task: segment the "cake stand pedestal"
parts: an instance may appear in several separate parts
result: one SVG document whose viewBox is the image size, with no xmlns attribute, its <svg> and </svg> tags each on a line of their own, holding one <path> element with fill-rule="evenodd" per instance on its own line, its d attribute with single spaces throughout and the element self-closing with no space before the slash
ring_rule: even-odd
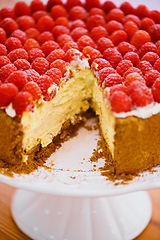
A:
<svg viewBox="0 0 160 240">
<path fill-rule="evenodd" d="M 95 197 L 81 196 L 83 197 L 69 196 L 60 196 L 23 190 L 17 190 L 13 198 L 11 209 L 13 217 L 16 223 L 23 232 L 33 239 L 38 240 L 48 240 L 52 239 L 59 240 L 107 240 L 105 239 L 114 240 L 126 240 L 133 239 L 141 233 L 150 221 L 152 209 L 150 198 L 146 192 L 137 192 L 119 195 L 117 196 Z"/>
</svg>

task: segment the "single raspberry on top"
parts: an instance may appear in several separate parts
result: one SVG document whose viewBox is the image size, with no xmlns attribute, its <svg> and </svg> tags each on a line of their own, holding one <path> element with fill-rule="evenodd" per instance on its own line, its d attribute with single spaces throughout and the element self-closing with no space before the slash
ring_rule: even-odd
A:
<svg viewBox="0 0 160 240">
<path fill-rule="evenodd" d="M 18 38 L 21 42 L 23 46 L 25 42 L 26 42 L 27 38 L 27 36 L 25 32 L 19 29 L 15 30 L 13 33 L 12 31 L 11 37 Z"/>
<path fill-rule="evenodd" d="M 89 46 L 86 46 L 85 49 L 84 47 L 82 52 L 86 58 L 88 58 L 89 63 L 92 64 L 93 61 L 97 58 L 102 58 L 102 54 L 98 50 L 93 48 Z"/>
<path fill-rule="evenodd" d="M 125 85 L 121 84 L 117 84 L 113 86 L 112 85 L 109 89 L 109 92 L 110 96 L 116 91 L 121 91 L 127 94 L 128 96 L 129 94 L 129 90 Z"/>
<path fill-rule="evenodd" d="M 67 17 L 58 17 L 57 19 L 56 17 L 55 24 L 56 25 L 62 25 L 68 28 L 70 28 L 69 23 L 69 21 Z"/>
<path fill-rule="evenodd" d="M 15 67 L 16 65 L 17 70 L 23 70 L 24 71 L 30 68 L 31 67 L 29 62 L 25 59 L 17 59 L 14 63 Z"/>
<path fill-rule="evenodd" d="M 145 84 L 145 80 L 144 79 L 139 73 L 135 72 L 128 74 L 125 79 L 125 83 L 124 81 L 125 86 L 130 86 L 132 82 L 137 81 L 139 81 Z"/>
<path fill-rule="evenodd" d="M 112 95 L 110 97 L 111 110 L 116 113 L 127 112 L 129 112 L 130 111 L 132 106 L 131 101 L 129 97 L 125 92 L 118 90 L 116 91 L 114 91 Z"/>
<path fill-rule="evenodd" d="M 93 28 L 92 29 L 90 33 L 90 35 L 94 42 L 97 43 L 97 42 L 100 38 L 105 37 L 107 38 L 108 37 L 108 33 L 106 29 L 107 28 L 105 28 L 102 26 L 98 26 Z"/>
<path fill-rule="evenodd" d="M 124 74 L 123 76 L 125 80 L 125 78 L 126 78 L 128 74 L 136 72 L 139 74 L 140 74 L 141 77 L 143 77 L 143 73 L 142 72 L 139 68 L 135 67 L 132 67 L 128 69 Z"/>
<path fill-rule="evenodd" d="M 89 46 L 95 48 L 96 46 L 92 39 L 88 36 L 86 35 L 84 35 L 78 39 L 77 43 L 78 47 L 80 50 L 81 51 L 85 48 L 83 47 Z"/>
<path fill-rule="evenodd" d="M 155 62 L 159 59 L 159 56 L 154 52 L 147 52 L 142 58 L 141 60 L 143 61 L 147 61 L 153 66 Z"/>
<path fill-rule="evenodd" d="M 157 42 L 160 38 L 160 24 L 152 24 L 154 25 L 150 26 L 149 30 L 148 30 L 150 35 L 153 42 Z"/>
<path fill-rule="evenodd" d="M 11 37 L 7 39 L 5 43 L 5 45 L 8 51 L 9 52 L 15 49 L 22 48 L 22 44 L 20 40 L 19 39 L 14 37 Z"/>
<path fill-rule="evenodd" d="M 14 32 L 14 31 L 18 29 L 18 25 L 15 20 L 14 20 L 11 18 L 6 18 L 2 20 L 1 23 L 1 29 L 2 27 L 5 31 L 8 37 L 9 36 Z"/>
<path fill-rule="evenodd" d="M 101 58 L 96 58 L 92 63 L 92 65 L 91 66 L 94 71 L 98 71 L 98 72 L 102 69 L 106 67 L 111 67 L 110 63 L 105 59 Z"/>
<path fill-rule="evenodd" d="M 19 90 L 20 91 L 24 86 L 27 82 L 28 81 L 27 79 L 27 75 L 24 71 L 20 70 L 18 71 L 16 71 L 12 72 L 6 80 L 6 82 L 11 83 L 13 83 Z"/>
<path fill-rule="evenodd" d="M 50 53 L 47 57 L 48 58 L 46 58 L 50 65 L 53 61 L 54 61 L 58 59 L 64 59 L 65 55 L 65 52 L 61 49 L 56 49 Z"/>
<path fill-rule="evenodd" d="M 89 12 L 90 17 L 92 15 L 97 15 L 95 14 L 102 15 L 104 17 L 105 17 L 105 13 L 104 10 L 103 10 L 100 8 L 94 7 L 90 9 Z"/>
<path fill-rule="evenodd" d="M 122 59 L 122 55 L 114 48 L 107 48 L 103 53 L 104 58 L 109 61 L 112 67 L 115 68 Z"/>
<path fill-rule="evenodd" d="M 156 70 L 152 69 L 154 70 L 151 70 L 145 73 L 144 80 L 145 78 L 146 84 L 149 88 L 150 87 L 153 85 L 157 78 L 160 78 L 160 73 Z"/>
<path fill-rule="evenodd" d="M 111 67 L 105 67 L 98 72 L 98 76 L 97 80 L 99 85 L 102 86 L 102 84 L 105 79 L 108 75 L 113 73 L 113 74 L 117 73 L 115 69 Z"/>
<path fill-rule="evenodd" d="M 45 57 L 45 56 L 42 50 L 38 48 L 33 48 L 29 50 L 28 53 L 28 60 L 30 63 L 34 62 L 32 61 L 38 57 Z"/>
<path fill-rule="evenodd" d="M 39 78 L 38 83 L 38 84 L 40 88 L 43 95 L 45 101 L 48 101 L 53 98 L 56 94 L 56 85 L 51 92 L 48 92 L 48 90 L 51 86 L 53 83 L 53 78 L 50 78 L 52 77 L 45 75 L 43 75 Z"/>
<path fill-rule="evenodd" d="M 151 63 L 145 60 L 144 61 L 140 61 L 137 66 L 142 72 L 144 74 L 148 71 L 152 69 L 152 65 L 150 64 Z"/>
<path fill-rule="evenodd" d="M 8 64 L 12 64 L 11 63 L 10 59 L 6 56 L 0 56 L 0 68 Z"/>
<path fill-rule="evenodd" d="M 57 38 L 57 42 L 60 46 L 62 49 L 63 47 L 65 44 L 65 43 L 69 42 L 73 42 L 73 40 L 71 36 L 67 34 L 63 34 L 61 35 Z"/>
<path fill-rule="evenodd" d="M 60 70 L 63 77 L 64 77 L 67 72 L 67 68 L 69 68 L 69 64 L 63 60 L 59 59 L 55 60 L 55 61 L 51 63 L 50 68 L 56 68 Z"/>
<path fill-rule="evenodd" d="M 88 17 L 86 24 L 88 30 L 89 30 L 90 32 L 93 27 L 101 26 L 105 27 L 106 22 L 105 21 L 104 17 L 100 15 L 96 14 L 97 15 L 92 15 Z"/>
<path fill-rule="evenodd" d="M 120 5 L 120 9 L 126 14 L 124 15 L 134 14 L 135 12 L 135 8 L 131 5 L 132 4 L 126 1 L 124 2 Z"/>
<path fill-rule="evenodd" d="M 48 31 L 49 31 L 53 28 L 54 24 L 54 20 L 52 19 L 53 18 L 47 15 L 44 16 L 40 18 L 39 19 L 36 25 L 38 30 L 41 32 Z"/>
<path fill-rule="evenodd" d="M 12 51 L 7 55 L 11 62 L 13 62 L 17 60 L 18 59 L 24 59 L 28 60 L 28 53 L 24 50 L 26 49 L 18 48 L 20 49 L 16 49 Z"/>
<path fill-rule="evenodd" d="M 51 9 L 51 16 L 55 19 L 59 17 L 67 17 L 67 12 L 65 8 L 61 5 L 54 5 Z"/>
<path fill-rule="evenodd" d="M 75 60 L 75 61 L 80 59 L 80 60 L 84 59 L 84 55 L 79 51 L 76 49 L 70 48 L 72 49 L 68 49 L 65 55 L 65 61 L 70 62 Z"/>
<path fill-rule="evenodd" d="M 124 24 L 123 28 L 126 33 L 127 33 L 129 41 L 130 40 L 131 40 L 134 35 L 139 29 L 136 23 L 132 21 L 128 21 Z"/>
<path fill-rule="evenodd" d="M 28 38 L 24 44 L 24 47 L 26 51 L 28 51 L 33 48 L 40 48 L 40 46 L 38 42 L 36 42 L 38 41 L 32 38 L 29 38 L 29 40 Z"/>
<path fill-rule="evenodd" d="M 15 15 L 18 17 L 24 15 L 30 15 L 31 11 L 30 13 L 30 7 L 27 5 L 28 4 L 22 1 L 19 1 L 15 4 L 14 9 Z"/>
<path fill-rule="evenodd" d="M 6 84 L 1 84 L 0 87 L 0 107 L 4 107 L 9 105 L 10 101 L 11 103 L 12 101 L 17 94 L 18 93 L 18 89 L 17 88 L 14 84 L 10 83 L 4 83 Z"/>
<path fill-rule="evenodd" d="M 18 17 L 16 21 L 20 29 L 24 31 L 28 29 L 29 28 L 34 28 L 35 26 L 35 21 L 31 16 L 27 16 L 23 15 L 23 16 Z"/>
<path fill-rule="evenodd" d="M 71 22 L 70 23 L 70 29 L 72 30 L 77 27 L 81 27 L 86 28 L 86 23 L 80 19 L 76 19 L 78 20 L 75 20 Z"/>
<path fill-rule="evenodd" d="M 160 77 L 156 79 L 152 86 L 152 93 L 155 101 L 159 103 L 160 103 L 160 93 L 159 95 L 160 91 Z"/>
<path fill-rule="evenodd" d="M 141 19 L 145 17 L 149 17 L 150 16 L 150 12 L 147 6 L 142 4 L 139 4 L 135 10 L 135 14 Z"/>
<path fill-rule="evenodd" d="M 64 34 L 68 34 L 69 35 L 70 34 L 70 30 L 68 29 L 69 28 L 61 25 L 57 25 L 52 28 L 52 33 L 56 40 L 60 35 Z"/>
<path fill-rule="evenodd" d="M 119 63 L 116 68 L 118 75 L 119 73 L 122 77 L 126 71 L 130 68 L 134 66 L 133 65 L 131 61 L 129 60 L 123 60 L 120 62 Z"/>
<path fill-rule="evenodd" d="M 122 42 L 126 42 L 128 38 L 127 33 L 123 30 L 118 30 L 114 32 L 109 36 L 111 37 L 109 37 L 111 41 L 112 41 L 115 46 L 116 46 L 120 43 Z"/>
<path fill-rule="evenodd" d="M 41 57 L 36 57 L 38 58 L 34 59 L 31 65 L 33 69 L 39 73 L 41 75 L 45 73 L 49 68 L 49 63 L 45 58 Z"/>
<path fill-rule="evenodd" d="M 114 4 L 113 1 L 106 0 L 103 4 L 102 7 L 103 10 L 107 13 L 112 9 L 116 8 L 115 2 Z"/>
<path fill-rule="evenodd" d="M 154 25 L 155 23 L 152 19 L 148 17 L 145 17 L 141 19 L 141 21 L 140 28 L 146 31 L 149 31 L 150 26 Z"/>
<path fill-rule="evenodd" d="M 22 90 L 22 92 L 27 92 L 31 94 L 33 98 L 33 100 L 37 100 L 40 99 L 42 94 L 41 95 L 41 90 L 37 83 L 32 81 L 31 82 L 27 82 L 24 86 Z"/>
<path fill-rule="evenodd" d="M 9 17 L 14 19 L 15 17 L 14 9 L 10 7 L 4 7 L 6 8 L 2 8 L 0 11 L 0 15 L 1 19 L 3 19 Z"/>
<path fill-rule="evenodd" d="M 59 49 L 60 48 L 58 43 L 54 41 L 50 40 L 45 42 L 41 45 L 41 49 L 45 55 L 46 56 L 50 54 L 50 53 L 56 49 Z"/>
<path fill-rule="evenodd" d="M 144 55 L 148 52 L 155 52 L 156 54 L 157 50 L 157 46 L 153 43 L 151 42 L 147 42 L 145 43 L 141 46 L 141 47 L 138 52 L 140 58 L 144 57 L 142 56 Z"/>
<path fill-rule="evenodd" d="M 60 85 L 60 80 L 61 82 L 62 75 L 61 71 L 57 68 L 50 68 L 46 73 L 46 75 L 52 78 L 54 83 L 58 86 Z"/>
<path fill-rule="evenodd" d="M 151 38 L 149 34 L 149 33 L 144 30 L 138 30 L 133 36 L 131 40 L 131 44 L 133 45 L 138 49 L 140 49 L 141 46 L 147 42 L 151 42 Z"/>
<path fill-rule="evenodd" d="M 113 74 L 109 74 L 104 80 L 102 84 L 102 85 L 103 90 L 104 88 L 113 86 L 118 84 L 122 84 L 123 82 L 123 78 L 117 73 L 111 73 Z"/>
<path fill-rule="evenodd" d="M 76 27 L 78 28 L 74 28 L 71 32 L 71 36 L 74 40 L 75 41 L 76 41 L 81 37 L 84 35 L 89 35 L 89 33 L 87 29 L 82 27 Z"/>
<path fill-rule="evenodd" d="M 32 38 L 37 40 L 40 34 L 40 32 L 35 28 L 28 28 L 25 32 L 27 36 L 27 38 Z"/>
<path fill-rule="evenodd" d="M 45 9 L 45 7 L 42 1 L 40 0 L 32 0 L 30 4 L 30 8 L 32 13 L 37 12 L 35 11 L 40 11 Z"/>
<path fill-rule="evenodd" d="M 3 82 L 8 78 L 11 73 L 17 70 L 17 68 L 13 65 L 15 64 L 8 64 L 6 65 L 2 67 L 1 66 L 0 73 L 0 80 Z"/>
<path fill-rule="evenodd" d="M 112 21 L 107 22 L 105 28 L 106 26 L 107 31 L 109 34 L 109 35 L 118 30 L 122 30 L 123 28 L 123 27 L 122 23 L 119 22 L 114 20 L 110 20 Z"/>
<path fill-rule="evenodd" d="M 42 32 L 40 35 L 39 35 L 37 39 L 40 45 L 41 45 L 45 42 L 50 40 L 54 40 L 54 38 L 51 32 L 47 31 Z"/>
<path fill-rule="evenodd" d="M 71 8 L 69 12 L 69 18 L 73 21 L 79 19 L 83 20 L 84 22 L 87 18 L 87 14 L 88 15 L 86 10 L 84 10 L 86 9 L 80 6 L 75 6 Z"/>
<path fill-rule="evenodd" d="M 131 52 L 136 52 L 136 50 L 135 46 L 131 45 L 129 42 L 123 41 L 119 43 L 117 47 L 117 49 L 122 55 L 123 57 L 126 53 Z"/>
<path fill-rule="evenodd" d="M 101 37 L 103 38 L 98 39 L 97 44 L 97 49 L 103 54 L 104 51 L 108 48 L 114 48 L 114 44 L 112 42 L 109 38 Z"/>
<path fill-rule="evenodd" d="M 122 10 L 118 8 L 113 8 L 115 9 L 111 9 L 109 12 L 106 17 L 107 19 L 107 21 L 116 20 L 114 21 L 122 22 L 122 21 L 124 17 L 125 16 L 123 11 Z"/>
<path fill-rule="evenodd" d="M 130 60 L 133 64 L 135 68 L 138 64 L 140 60 L 139 59 L 139 55 L 135 52 L 127 52 L 123 57 L 124 61 L 125 59 L 128 60 Z"/>
<path fill-rule="evenodd" d="M 37 83 L 40 77 L 39 73 L 35 71 L 35 70 L 30 68 L 30 69 L 25 70 L 26 75 L 27 73 L 27 78 L 28 82 L 33 81 Z"/>
</svg>

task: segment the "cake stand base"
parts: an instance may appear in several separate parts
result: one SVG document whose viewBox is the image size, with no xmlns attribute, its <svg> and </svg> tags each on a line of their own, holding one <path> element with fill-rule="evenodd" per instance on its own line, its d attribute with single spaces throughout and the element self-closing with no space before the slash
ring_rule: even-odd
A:
<svg viewBox="0 0 160 240">
<path fill-rule="evenodd" d="M 141 192 L 129 193 L 124 195 L 107 197 L 77 197 L 57 196 L 38 193 L 21 190 L 17 190 L 14 196 L 11 208 L 13 217 L 16 223 L 23 232 L 33 239 L 38 240 L 49 240 L 53 239 L 58 240 L 99 240 L 97 239 L 106 240 L 106 239 L 113 240 L 127 240 L 132 239 L 139 235 L 145 228 L 150 221 L 152 209 L 150 198 L 146 192 Z"/>
</svg>

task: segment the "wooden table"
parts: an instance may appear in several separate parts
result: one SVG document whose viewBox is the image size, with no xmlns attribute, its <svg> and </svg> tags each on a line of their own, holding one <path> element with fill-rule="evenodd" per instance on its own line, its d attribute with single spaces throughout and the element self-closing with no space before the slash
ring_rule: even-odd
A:
<svg viewBox="0 0 160 240">
<path fill-rule="evenodd" d="M 12 197 L 16 189 L 12 187 L 2 183 L 0 183 L 0 239 L 3 240 L 12 240 L 10 239 L 19 240 L 29 240 L 30 238 L 23 234 L 18 228 L 14 222 L 11 215 L 10 208 Z M 160 238 L 160 188 L 148 191 L 149 194 L 151 198 L 153 210 L 152 213 L 152 217 L 150 222 L 146 229 L 135 239 L 138 240 L 159 240 Z"/>
</svg>

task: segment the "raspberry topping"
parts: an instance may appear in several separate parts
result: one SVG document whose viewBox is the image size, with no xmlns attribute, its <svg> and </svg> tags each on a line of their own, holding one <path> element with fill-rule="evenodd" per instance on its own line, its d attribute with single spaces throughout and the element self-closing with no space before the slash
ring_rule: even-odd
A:
<svg viewBox="0 0 160 240">
<path fill-rule="evenodd" d="M 50 53 L 47 57 L 48 58 L 46 58 L 50 65 L 53 61 L 54 61 L 58 59 L 62 59 L 63 60 L 65 56 L 65 52 L 61 49 L 56 49 Z"/>
<path fill-rule="evenodd" d="M 131 40 L 131 44 L 133 45 L 138 49 L 140 49 L 141 46 L 147 42 L 151 42 L 151 38 L 148 32 L 147 32 L 143 30 L 138 30 L 133 36 Z"/>
<path fill-rule="evenodd" d="M 123 60 L 117 65 L 116 69 L 118 74 L 120 74 L 122 77 L 126 71 L 130 68 L 134 66 L 133 65 L 131 61 L 129 60 Z"/>
<path fill-rule="evenodd" d="M 109 74 L 104 80 L 102 84 L 102 88 L 104 89 L 104 88 L 113 86 L 119 84 L 121 84 L 123 81 L 123 79 L 119 74 L 115 73 L 111 73 L 113 74 Z"/>
<path fill-rule="evenodd" d="M 19 90 L 20 91 L 24 86 L 27 82 L 27 75 L 24 71 L 18 70 L 20 71 L 16 71 L 12 72 L 6 80 L 6 82 L 11 83 L 13 83 Z"/>
<path fill-rule="evenodd" d="M 31 65 L 33 69 L 39 73 L 41 75 L 45 73 L 49 68 L 49 63 L 45 58 L 41 57 L 36 57 L 38 58 L 34 59 Z"/>
<path fill-rule="evenodd" d="M 116 68 L 116 67 L 121 60 L 122 60 L 122 56 L 116 49 L 112 48 L 107 48 L 103 53 L 104 58 L 109 61 L 112 67 L 115 68 Z"/>
<path fill-rule="evenodd" d="M 106 67 L 102 69 L 101 69 L 98 74 L 98 79 L 97 80 L 100 86 L 102 86 L 102 84 L 105 79 L 108 75 L 114 73 L 112 74 L 116 74 L 116 70 L 114 68 L 110 67 Z"/>
<path fill-rule="evenodd" d="M 81 51 L 87 46 L 91 46 L 89 47 L 95 48 L 96 46 L 92 39 L 88 36 L 86 35 L 84 35 L 78 39 L 77 44 L 80 51 Z"/>
<path fill-rule="evenodd" d="M 65 75 L 67 72 L 67 67 L 69 67 L 69 64 L 64 61 L 65 60 L 58 59 L 56 60 L 55 61 L 51 63 L 50 68 L 56 68 L 60 70 L 62 74 L 62 76 L 66 76 Z"/>
<path fill-rule="evenodd" d="M 10 101 L 11 103 L 12 101 L 17 94 L 18 93 L 18 89 L 17 88 L 14 84 L 10 83 L 4 83 L 6 84 L 1 84 L 0 89 L 0 107 L 4 107 L 9 105 Z"/>
<path fill-rule="evenodd" d="M 160 89 L 160 78 L 157 78 L 152 86 L 152 93 L 155 101 L 159 103 L 160 103 L 160 93 L 159 95 Z"/>
<path fill-rule="evenodd" d="M 96 58 L 93 62 L 91 66 L 94 71 L 98 71 L 98 72 L 102 69 L 106 67 L 111 67 L 110 63 L 106 60 L 102 58 Z"/>
<path fill-rule="evenodd" d="M 87 18 L 87 12 L 83 7 L 79 6 L 75 6 L 71 8 L 69 12 L 69 18 L 73 21 L 79 19 L 85 21 Z"/>
<path fill-rule="evenodd" d="M 31 67 L 29 62 L 25 59 L 17 59 L 14 63 L 15 67 L 16 65 L 17 70 L 23 70 L 24 71 L 30 68 Z"/>
<path fill-rule="evenodd" d="M 8 54 L 8 57 L 11 61 L 12 62 L 16 61 L 18 59 L 24 59 L 28 60 L 28 54 L 25 49 L 21 48 L 17 49 L 16 49 L 12 51 Z"/>
<path fill-rule="evenodd" d="M 44 97 L 44 100 L 48 101 L 55 96 L 56 92 L 55 91 L 56 87 L 50 94 L 48 91 L 48 90 L 53 83 L 53 78 L 50 78 L 52 77 L 46 75 L 42 75 L 42 77 L 41 75 L 38 81 L 38 84 Z"/>
<path fill-rule="evenodd" d="M 2 67 L 1 66 L 0 73 L 0 78 L 2 82 L 3 82 L 8 78 L 11 73 L 17 70 L 17 69 L 14 64 L 8 64 L 6 65 Z"/>
<path fill-rule="evenodd" d="M 41 90 L 37 83 L 32 81 L 31 82 L 27 82 L 24 86 L 22 90 L 22 92 L 27 92 L 31 94 L 33 98 L 33 100 L 37 100 L 41 98 Z"/>
<path fill-rule="evenodd" d="M 62 77 L 62 73 L 61 72 L 58 68 L 53 68 L 49 69 L 46 73 L 46 75 L 52 78 L 54 83 L 58 86 L 60 85 L 60 81 Z"/>
<path fill-rule="evenodd" d="M 160 73 L 156 70 L 151 70 L 147 72 L 146 71 L 144 78 L 146 82 L 146 85 L 149 87 L 151 87 L 156 80 L 156 79 L 160 77 Z"/>
<path fill-rule="evenodd" d="M 88 57 L 88 60 L 90 64 L 97 58 L 101 58 L 102 56 L 102 54 L 98 50 L 93 48 L 89 46 L 88 46 L 84 48 L 82 52 L 87 59 Z"/>
<path fill-rule="evenodd" d="M 111 110 L 114 112 L 119 113 L 123 112 L 127 112 L 131 110 L 131 101 L 128 95 L 123 91 L 117 90 L 118 91 L 114 91 L 112 95 L 110 97 Z"/>
<path fill-rule="evenodd" d="M 124 81 L 125 86 L 130 86 L 131 83 L 135 81 L 139 81 L 143 83 L 145 83 L 145 81 L 143 77 L 138 73 L 137 72 L 133 72 L 133 73 L 128 74 L 125 79 L 125 83 Z"/>
</svg>

